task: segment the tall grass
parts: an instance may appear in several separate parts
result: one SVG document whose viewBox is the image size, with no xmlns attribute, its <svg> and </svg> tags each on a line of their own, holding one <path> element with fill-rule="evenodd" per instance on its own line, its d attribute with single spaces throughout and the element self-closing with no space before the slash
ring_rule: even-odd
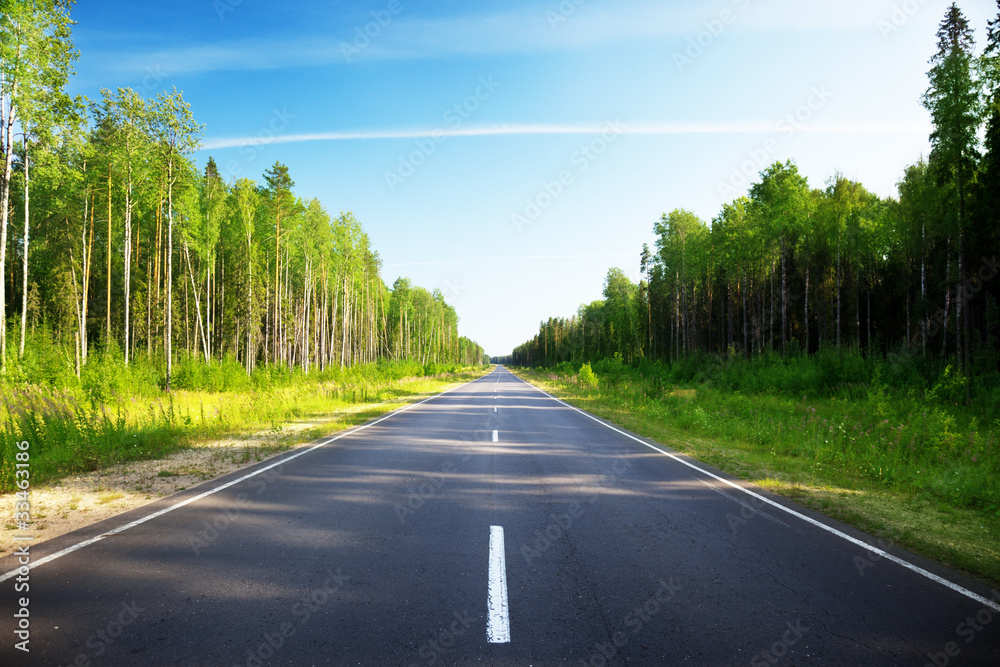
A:
<svg viewBox="0 0 1000 667">
<path fill-rule="evenodd" d="M 177 448 L 184 430 L 178 422 L 171 406 L 147 404 L 142 410 L 128 408 L 122 404 L 111 406 L 82 401 L 70 391 L 34 386 L 0 390 L 3 408 L 0 412 L 0 493 L 14 490 L 14 464 L 17 442 L 28 441 L 30 457 L 30 480 L 45 481 L 76 472 L 94 470 L 113 463 L 162 456 Z"/>
<path fill-rule="evenodd" d="M 852 477 L 904 493 L 929 495 L 955 507 L 969 507 L 1000 517 L 1000 388 L 985 381 L 967 388 L 968 380 L 947 365 L 916 359 L 896 363 L 866 359 L 858 355 L 827 353 L 819 356 L 725 361 L 710 357 L 692 358 L 678 364 L 643 364 L 632 369 L 613 359 L 594 364 L 596 387 L 586 370 L 565 365 L 548 373 L 548 379 L 560 382 L 580 398 L 614 409 L 663 423 L 690 434 L 736 444 L 764 455 L 796 457 L 812 464 L 819 480 Z M 974 398 L 966 403 L 967 390 Z"/>
<path fill-rule="evenodd" d="M 375 411 L 390 409 L 392 402 L 406 396 L 436 391 L 455 379 L 473 376 L 454 366 L 426 366 L 411 362 L 387 362 L 341 369 L 337 367 L 309 374 L 281 367 L 261 367 L 250 376 L 233 359 L 209 365 L 192 358 L 178 362 L 172 385 L 178 390 L 165 394 L 157 364 L 140 357 L 126 367 L 113 350 L 91 357 L 79 376 L 58 377 L 66 386 L 27 382 L 23 363 L 5 377 L 0 389 L 0 493 L 14 490 L 15 455 L 18 442 L 29 441 L 31 480 L 39 483 L 132 460 L 164 457 L 192 440 L 263 428 L 280 429 L 288 421 L 313 418 L 337 413 L 353 424 Z M 370 404 L 388 404 L 374 409 Z"/>
</svg>

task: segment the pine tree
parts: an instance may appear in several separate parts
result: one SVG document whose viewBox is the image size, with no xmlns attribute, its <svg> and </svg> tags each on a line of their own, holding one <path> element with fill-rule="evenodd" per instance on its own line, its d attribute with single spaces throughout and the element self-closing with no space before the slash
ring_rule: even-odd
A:
<svg viewBox="0 0 1000 667">
<path fill-rule="evenodd" d="M 954 192 L 954 216 L 946 221 L 949 237 L 954 238 L 958 268 L 955 287 L 955 354 L 959 367 L 964 369 L 968 351 L 968 311 L 965 307 L 965 244 L 968 222 L 968 206 L 978 158 L 978 130 L 980 123 L 980 106 L 979 87 L 974 75 L 974 40 L 968 21 L 954 2 L 949 8 L 938 32 L 938 51 L 931 59 L 932 69 L 928 72 L 929 87 L 923 98 L 924 106 L 930 111 L 934 129 L 931 135 L 931 149 L 930 163 L 940 185 L 952 188 Z"/>
</svg>

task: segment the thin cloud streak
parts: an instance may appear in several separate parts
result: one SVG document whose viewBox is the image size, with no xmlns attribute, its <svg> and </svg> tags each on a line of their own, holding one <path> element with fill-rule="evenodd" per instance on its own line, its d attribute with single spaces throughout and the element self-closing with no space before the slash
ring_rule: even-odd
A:
<svg viewBox="0 0 1000 667">
<path fill-rule="evenodd" d="M 616 259 L 625 258 L 634 259 L 634 255 L 628 254 L 596 255 L 581 254 L 583 255 L 529 255 L 463 258 L 448 260 L 442 260 L 386 264 L 383 268 L 392 268 L 422 266 L 433 266 L 500 261 L 546 260 L 579 259 Z"/>
<path fill-rule="evenodd" d="M 281 135 L 208 138 L 202 144 L 202 150 L 323 141 L 356 141 L 405 139 L 503 136 L 508 135 L 599 135 L 606 132 L 630 135 L 762 134 L 768 133 L 847 134 L 883 134 L 892 133 L 927 134 L 931 129 L 929 123 L 814 123 L 796 129 L 791 125 L 766 121 L 647 123 L 622 123 L 609 121 L 602 123 L 568 124 L 503 124 L 474 127 L 353 131 L 338 131 Z"/>
</svg>

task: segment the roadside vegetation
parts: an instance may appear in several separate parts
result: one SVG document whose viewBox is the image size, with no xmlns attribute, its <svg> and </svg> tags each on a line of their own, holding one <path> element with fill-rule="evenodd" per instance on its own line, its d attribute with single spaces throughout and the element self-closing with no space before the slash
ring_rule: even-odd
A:
<svg viewBox="0 0 1000 667">
<path fill-rule="evenodd" d="M 564 363 L 552 369 L 520 369 L 521 376 L 569 402 L 774 492 L 796 500 L 922 554 L 992 581 L 1000 583 L 1000 403 L 986 400 L 965 404 L 966 381 L 948 365 L 912 363 L 896 365 L 851 354 L 826 353 L 810 357 L 782 358 L 776 355 L 750 360 L 700 356 L 676 364 L 642 363 L 629 367 L 616 358 L 591 364 Z"/>
<path fill-rule="evenodd" d="M 0 386 L 0 494 L 15 490 L 16 442 L 27 441 L 30 445 L 32 485 L 56 481 L 70 474 L 96 470 L 128 461 L 163 458 L 194 441 L 261 430 L 280 430 L 289 422 L 323 420 L 323 427 L 300 435 L 299 440 L 307 440 L 358 424 L 409 402 L 482 375 L 489 367 L 428 364 L 413 362 L 383 362 L 309 373 L 280 366 L 260 366 L 249 375 L 238 361 L 230 360 L 208 365 L 196 359 L 185 360 L 175 369 L 175 392 L 162 392 L 159 365 L 139 362 L 126 366 L 109 354 L 92 357 L 78 382 L 60 386 L 46 385 Z"/>
</svg>

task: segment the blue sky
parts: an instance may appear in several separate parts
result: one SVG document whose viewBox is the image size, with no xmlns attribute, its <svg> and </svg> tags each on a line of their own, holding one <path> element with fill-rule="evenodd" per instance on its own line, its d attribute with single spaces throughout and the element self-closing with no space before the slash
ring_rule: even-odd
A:
<svg viewBox="0 0 1000 667">
<path fill-rule="evenodd" d="M 288 165 L 299 197 L 318 197 L 330 212 L 354 211 L 383 259 L 387 284 L 404 274 L 428 289 L 440 289 L 459 312 L 460 331 L 499 356 L 530 337 L 546 317 L 573 314 L 580 303 L 599 299 L 606 270 L 617 265 L 638 281 L 638 256 L 661 213 L 686 207 L 708 221 L 768 163 L 792 158 L 816 188 L 838 171 L 889 197 L 905 167 L 928 151 L 929 116 L 920 104 L 937 27 L 949 3 L 943 0 L 724 0 L 713 2 L 566 0 L 483 2 L 382 0 L 351 2 L 208 0 L 141 3 L 106 0 L 76 5 L 74 40 L 81 53 L 72 90 L 97 99 L 101 87 L 132 87 L 149 96 L 176 85 L 206 128 L 199 165 L 213 155 L 226 176 L 258 178 L 276 159 Z M 996 16 L 996 2 L 959 2 L 982 44 L 986 21 Z"/>
</svg>

